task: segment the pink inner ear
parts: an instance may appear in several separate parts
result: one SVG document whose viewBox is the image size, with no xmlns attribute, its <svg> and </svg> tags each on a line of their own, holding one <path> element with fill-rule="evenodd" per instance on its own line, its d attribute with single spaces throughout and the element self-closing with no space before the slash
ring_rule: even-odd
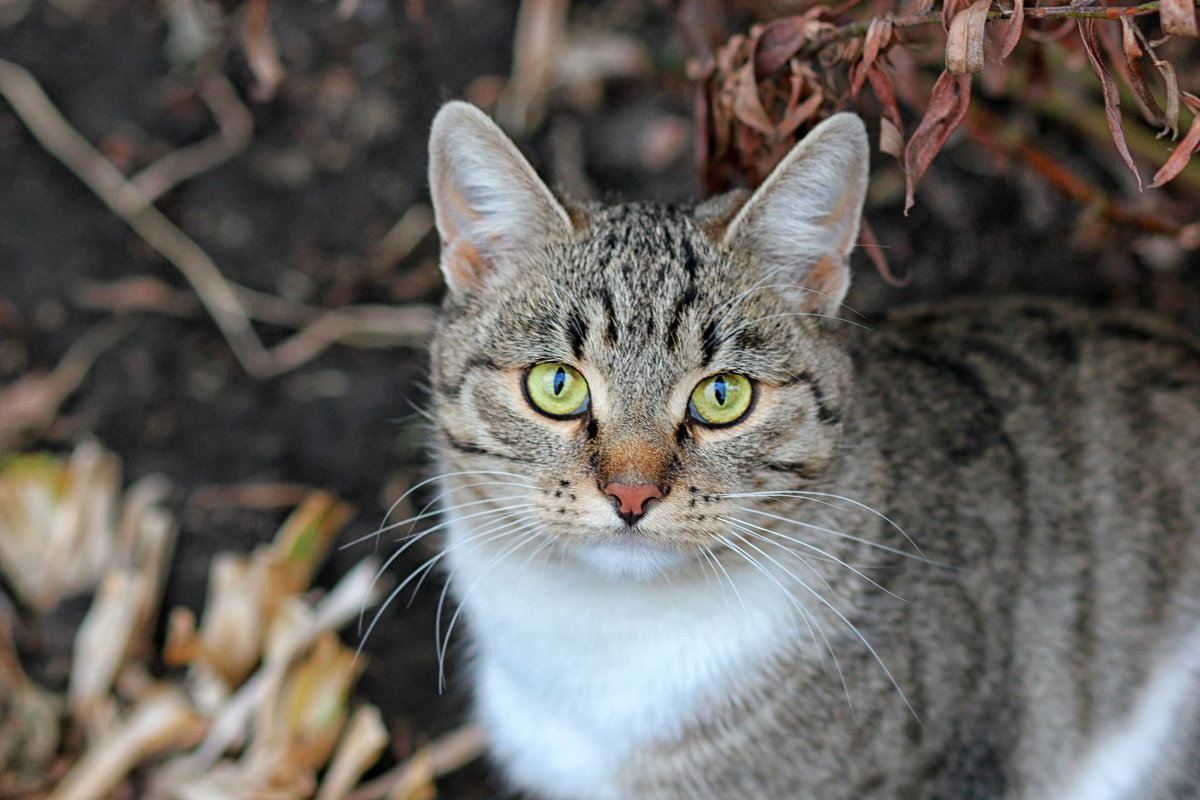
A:
<svg viewBox="0 0 1200 800">
<path fill-rule="evenodd" d="M 464 238 L 460 238 L 454 243 L 442 241 L 442 264 L 446 274 L 447 282 L 454 291 L 471 291 L 483 288 L 485 274 L 491 270 L 491 266 L 482 256 L 474 245 Z"/>
<path fill-rule="evenodd" d="M 817 260 L 808 271 L 801 283 L 801 287 L 813 290 L 805 293 L 803 305 L 806 309 L 826 313 L 834 313 L 848 290 L 850 278 L 849 271 L 842 259 L 835 255 L 826 255 Z"/>
</svg>

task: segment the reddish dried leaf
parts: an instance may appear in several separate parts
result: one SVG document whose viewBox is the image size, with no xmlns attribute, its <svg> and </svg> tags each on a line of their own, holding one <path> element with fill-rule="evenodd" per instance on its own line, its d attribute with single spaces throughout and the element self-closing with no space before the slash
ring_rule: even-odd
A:
<svg viewBox="0 0 1200 800">
<path fill-rule="evenodd" d="M 1117 90 L 1114 81 L 1096 51 L 1094 27 L 1094 20 L 1081 20 L 1078 24 L 1082 41 L 1092 67 L 1102 85 L 1106 118 L 1115 144 L 1124 161 L 1136 178 L 1139 189 L 1142 190 L 1142 180 L 1129 152 L 1125 137 Z"/>
<path fill-rule="evenodd" d="M 933 88 L 925 115 L 906 146 L 904 156 L 907 173 L 907 184 L 905 214 L 913 206 L 915 186 L 950 135 L 960 124 L 969 106 L 972 80 L 970 76 L 943 72 Z"/>
<path fill-rule="evenodd" d="M 1143 113 L 1151 124 L 1162 125 L 1162 111 L 1145 82 L 1142 63 L 1143 53 L 1130 18 L 1124 15 L 1121 19 L 1122 27 L 1122 51 L 1125 67 L 1124 74 L 1127 81 L 1133 90 L 1142 107 Z"/>
<path fill-rule="evenodd" d="M 850 98 L 857 98 L 867 78 L 868 72 L 873 68 L 880 53 L 886 49 L 892 37 L 892 23 L 890 18 L 874 18 L 870 24 L 863 45 L 863 57 L 855 66 Z"/>
<path fill-rule="evenodd" d="M 1194 0 L 1161 0 L 1159 7 L 1160 21 L 1164 33 L 1199 38 Z"/>
<path fill-rule="evenodd" d="M 819 88 L 803 102 L 796 105 L 788 111 L 778 128 L 779 136 L 788 137 L 800 126 L 812 118 L 820 106 L 824 98 L 824 94 Z"/>
<path fill-rule="evenodd" d="M 903 156 L 904 146 L 903 135 L 893 122 L 885 117 L 881 117 L 880 122 L 879 147 L 880 151 L 892 155 L 904 168 L 904 160 Z"/>
<path fill-rule="evenodd" d="M 1014 0 L 1013 14 L 1005 30 L 1001 46 L 1000 60 L 1003 61 L 1011 54 L 1018 42 L 1022 33 L 1024 17 L 1024 0 Z"/>
<path fill-rule="evenodd" d="M 904 148 L 903 125 L 891 76 L 876 64 L 868 72 L 868 78 L 875 94 L 883 107 L 884 116 L 881 120 L 880 141 L 880 150 L 892 155 L 904 166 Z"/>
<path fill-rule="evenodd" d="M 1194 114 L 1190 128 L 1184 139 L 1177 144 L 1168 159 L 1155 175 L 1151 184 L 1150 188 L 1158 188 L 1176 177 L 1187 165 L 1193 153 L 1200 149 L 1200 101 L 1193 110 Z M 1194 96 L 1184 94 L 1186 98 L 1191 98 L 1195 100 Z"/>
<path fill-rule="evenodd" d="M 773 74 L 784 66 L 808 40 L 813 34 L 830 27 L 828 23 L 822 23 L 815 17 L 823 8 L 816 8 L 803 15 L 786 17 L 769 22 L 756 29 L 756 44 L 753 57 L 757 77 L 761 78 Z"/>
<path fill-rule="evenodd" d="M 777 127 L 767 114 L 759 96 L 757 82 L 755 78 L 753 62 L 748 62 L 734 75 L 735 79 L 732 110 L 737 119 L 752 128 L 767 136 L 774 136 Z"/>
<path fill-rule="evenodd" d="M 973 74 L 982 71 L 984 60 L 984 39 L 988 11 L 992 0 L 975 0 L 966 10 L 956 14 L 950 23 L 946 48 L 946 68 L 949 72 L 959 74 Z"/>
<path fill-rule="evenodd" d="M 956 15 L 959 7 L 965 0 L 944 0 L 942 10 L 942 20 L 944 29 L 949 30 L 952 18 Z"/>
<path fill-rule="evenodd" d="M 1141 48 L 1128 17 L 1121 17 L 1121 41 L 1117 42 L 1117 32 L 1114 25 L 1100 25 L 1097 34 L 1111 65 L 1133 92 L 1135 101 L 1147 125 L 1162 125 L 1158 104 L 1147 88 L 1141 65 Z"/>
<path fill-rule="evenodd" d="M 1159 58 L 1155 51 L 1142 32 L 1137 26 L 1133 24 L 1132 28 L 1145 52 L 1149 55 L 1153 64 L 1159 72 L 1165 83 L 1166 105 L 1164 124 L 1167 129 L 1158 135 L 1163 136 L 1169 131 L 1173 139 L 1177 138 L 1179 129 L 1179 101 L 1180 95 L 1177 76 L 1173 65 L 1166 61 Z"/>
<path fill-rule="evenodd" d="M 1153 63 L 1163 77 L 1166 87 L 1167 106 L 1165 112 L 1165 125 L 1170 130 L 1173 139 L 1178 136 L 1179 124 L 1179 98 L 1181 93 L 1178 87 L 1178 81 L 1174 66 L 1170 63 L 1157 58 L 1153 58 Z"/>
<path fill-rule="evenodd" d="M 897 98 L 891 75 L 876 64 L 868 71 L 868 78 L 875 94 L 882 106 L 885 117 L 893 123 L 899 131 L 903 131 L 903 123 L 898 106 Z"/>
</svg>

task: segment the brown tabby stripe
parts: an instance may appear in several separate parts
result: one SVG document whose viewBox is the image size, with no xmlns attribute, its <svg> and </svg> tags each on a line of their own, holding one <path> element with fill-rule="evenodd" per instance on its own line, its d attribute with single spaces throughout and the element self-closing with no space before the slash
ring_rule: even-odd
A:
<svg viewBox="0 0 1200 800">
<path fill-rule="evenodd" d="M 818 420 L 823 423 L 832 425 L 841 422 L 841 412 L 837 409 L 830 407 L 826 402 L 826 395 L 815 376 L 807 370 L 803 370 L 782 384 L 784 386 L 803 384 L 809 388 L 816 404 Z"/>
<path fill-rule="evenodd" d="M 444 427 L 440 427 L 439 431 L 451 448 L 463 454 L 487 456 L 498 458 L 520 463 L 531 463 L 532 459 L 520 457 L 459 440 L 449 433 Z"/>
</svg>

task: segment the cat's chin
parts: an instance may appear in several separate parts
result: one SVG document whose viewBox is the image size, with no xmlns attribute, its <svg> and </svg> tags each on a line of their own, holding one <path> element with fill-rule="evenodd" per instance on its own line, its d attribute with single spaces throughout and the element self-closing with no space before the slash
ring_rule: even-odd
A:
<svg viewBox="0 0 1200 800">
<path fill-rule="evenodd" d="M 605 577 L 617 579 L 650 580 L 675 573 L 692 563 L 695 559 L 687 553 L 658 546 L 647 541 L 641 536 L 634 534 L 623 534 L 617 538 L 594 543 L 578 544 L 571 548 L 572 554 L 584 564 Z"/>
</svg>

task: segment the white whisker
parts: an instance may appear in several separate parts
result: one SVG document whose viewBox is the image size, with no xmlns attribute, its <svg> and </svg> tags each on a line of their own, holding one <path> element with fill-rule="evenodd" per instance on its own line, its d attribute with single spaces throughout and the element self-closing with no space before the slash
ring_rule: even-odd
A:
<svg viewBox="0 0 1200 800">
<path fill-rule="evenodd" d="M 525 476 L 514 473 L 491 470 L 464 470 L 435 475 L 416 483 L 395 500 L 384 515 L 385 521 L 405 499 L 415 491 L 431 483 L 444 478 L 466 475 L 498 475 L 517 478 L 527 478 Z M 383 532 L 386 528 L 381 528 L 372 533 L 350 542 L 339 546 L 339 549 L 346 549 Z M 531 489 L 539 488 L 531 484 L 516 484 L 524 485 Z"/>
<path fill-rule="evenodd" d="M 832 645 L 825 634 L 820 622 L 807 611 L 793 593 L 783 586 L 780 580 L 749 554 L 723 536 L 718 538 L 728 548 L 739 555 L 761 573 L 773 582 L 798 611 L 809 630 L 822 669 L 828 677 L 828 668 L 825 662 L 821 645 L 817 640 L 818 632 L 830 654 L 846 694 L 848 705 L 853 709 L 844 675 Z M 792 554 L 798 559 L 811 568 L 800 555 Z M 730 534 L 737 535 L 732 530 Z"/>
<path fill-rule="evenodd" d="M 541 535 L 539 523 L 535 519 L 529 526 L 507 535 L 523 534 L 517 541 L 510 545 L 488 564 L 459 600 L 458 606 L 450 619 L 445 635 L 439 644 L 438 640 L 443 602 L 453 576 L 453 571 L 447 576 L 446 583 L 439 601 L 435 623 L 435 648 L 437 653 L 439 672 L 439 692 L 445 687 L 444 661 L 453 628 L 465 605 L 467 599 L 480 582 L 502 561 L 528 543 L 535 540 Z"/>
<path fill-rule="evenodd" d="M 383 613 L 402 589 L 416 577 L 419 572 L 426 569 L 431 570 L 433 566 L 451 550 L 460 545 L 467 543 L 498 530 L 494 527 L 477 533 L 462 542 L 444 548 L 411 573 L 391 592 L 375 613 L 370 624 L 364 633 L 361 627 L 362 618 L 360 615 L 359 628 L 360 641 L 359 652 Z M 388 568 L 403 552 L 430 533 L 452 524 L 448 520 L 411 538 L 386 560 L 375 573 L 372 585 L 381 578 Z M 491 513 L 507 512 L 533 506 L 531 504 L 495 509 Z M 501 527 L 518 523 L 508 522 L 503 519 L 497 522 Z M 480 512 L 470 516 L 478 516 L 487 512 Z"/>
<path fill-rule="evenodd" d="M 844 567 L 876 588 L 902 602 L 908 602 L 892 592 L 862 572 L 843 560 L 805 541 L 779 533 L 771 529 L 733 518 L 722 518 L 723 521 L 739 525 L 744 532 L 793 552 L 789 548 L 768 536 L 762 534 L 766 533 L 778 537 L 813 551 L 823 556 L 830 561 Z"/>
<path fill-rule="evenodd" d="M 920 723 L 920 719 L 911 705 L 899 684 L 878 653 L 858 628 L 839 610 L 829 601 L 786 567 L 771 559 L 775 563 L 790 577 L 839 618 L 865 647 L 880 666 L 886 676 L 900 695 L 902 700 L 915 719 Z"/>
<path fill-rule="evenodd" d="M 863 510 L 881 519 L 903 536 L 926 562 L 933 564 L 924 555 L 921 549 L 905 530 L 889 517 L 876 509 L 857 500 L 833 493 L 804 490 L 782 490 L 778 491 L 749 492 L 719 495 L 723 497 L 750 497 L 773 496 L 802 498 L 840 510 L 846 510 L 832 503 L 817 498 L 831 498 L 843 501 Z"/>
</svg>

